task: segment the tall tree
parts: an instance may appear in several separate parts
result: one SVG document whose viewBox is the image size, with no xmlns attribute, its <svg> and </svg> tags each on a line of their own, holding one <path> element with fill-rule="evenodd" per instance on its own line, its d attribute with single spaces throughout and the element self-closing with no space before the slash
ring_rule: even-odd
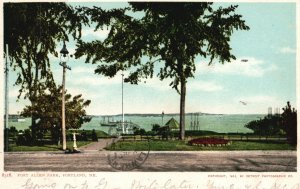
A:
<svg viewBox="0 0 300 189">
<path fill-rule="evenodd" d="M 290 103 L 288 100 L 286 107 L 282 108 L 283 111 L 282 116 L 282 121 L 285 131 L 286 129 L 287 138 L 289 142 L 290 143 L 294 145 L 298 144 L 297 143 L 297 111 L 296 109 L 291 107 Z"/>
<path fill-rule="evenodd" d="M 75 38 L 79 38 L 81 34 L 81 21 L 86 24 L 87 20 L 85 16 L 77 14 L 77 12 L 70 6 L 64 3 L 4 3 L 4 44 L 8 44 L 10 57 L 12 57 L 11 66 L 17 73 L 17 79 L 14 84 L 20 86 L 18 99 L 24 94 L 24 98 L 28 98 L 34 107 L 35 105 L 37 96 L 49 87 L 54 87 L 54 83 L 52 73 L 50 67 L 50 63 L 48 55 L 51 54 L 57 57 L 58 53 L 55 51 L 56 45 L 59 41 L 68 40 L 68 34 L 71 34 Z M 36 118 L 32 114 L 32 135 L 35 136 L 35 122 Z"/>
<path fill-rule="evenodd" d="M 45 131 L 51 131 L 53 140 L 58 140 L 60 135 L 61 123 L 61 114 L 60 110 L 62 105 L 61 101 L 62 101 L 61 97 L 62 87 L 52 87 L 48 92 L 44 91 L 36 96 L 36 103 L 32 105 L 25 107 L 21 113 L 21 115 L 27 117 L 33 114 L 38 121 L 37 126 L 37 131 L 42 134 Z M 89 100 L 84 100 L 81 95 L 77 95 L 73 97 L 66 92 L 65 98 L 66 106 L 66 129 L 79 129 L 83 123 L 89 122 L 92 119 L 86 115 L 85 107 L 88 107 L 91 101 Z"/>
<path fill-rule="evenodd" d="M 130 3 L 131 9 L 127 8 L 118 11 L 113 10 L 119 14 L 112 15 L 110 11 L 106 12 L 99 8 L 82 8 L 82 11 L 91 16 L 91 20 L 97 23 L 96 30 L 106 25 L 110 25 L 110 32 L 107 38 L 103 41 L 84 42 L 80 41 L 77 51 L 76 56 L 80 57 L 87 54 L 86 62 L 100 63 L 95 72 L 106 76 L 113 77 L 119 70 L 131 70 L 130 75 L 124 80 L 133 84 L 137 84 L 142 78 L 153 77 L 155 64 L 158 70 L 157 76 L 162 80 L 166 78 L 172 78 L 173 80 L 170 84 L 180 95 L 180 138 L 183 140 L 185 136 L 185 110 L 186 88 L 187 79 L 194 76 L 196 68 L 194 60 L 198 55 L 210 58 L 210 65 L 214 59 L 218 59 L 221 63 L 228 62 L 236 57 L 231 52 L 231 48 L 229 44 L 230 38 L 234 30 L 249 30 L 249 28 L 242 19 L 242 16 L 234 13 L 238 6 L 230 6 L 226 8 L 221 7 L 214 11 L 211 3 L 204 2 L 182 3 L 149 2 L 145 3 L 136 2 Z M 141 13 L 136 16 L 130 16 L 126 10 L 130 10 L 136 13 Z M 143 57 L 148 61 L 141 61 Z"/>
</svg>

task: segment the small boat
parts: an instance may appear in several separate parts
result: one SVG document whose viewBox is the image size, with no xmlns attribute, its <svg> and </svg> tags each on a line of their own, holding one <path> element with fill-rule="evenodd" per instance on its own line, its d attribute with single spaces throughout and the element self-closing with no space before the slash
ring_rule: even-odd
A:
<svg viewBox="0 0 300 189">
<path fill-rule="evenodd" d="M 107 116 L 108 120 L 106 123 L 105 118 L 105 117 L 104 115 L 102 122 L 100 122 L 100 125 L 104 127 L 116 127 L 118 123 L 118 122 L 113 121 L 113 117 L 111 122 L 109 119 L 109 116 Z"/>
</svg>

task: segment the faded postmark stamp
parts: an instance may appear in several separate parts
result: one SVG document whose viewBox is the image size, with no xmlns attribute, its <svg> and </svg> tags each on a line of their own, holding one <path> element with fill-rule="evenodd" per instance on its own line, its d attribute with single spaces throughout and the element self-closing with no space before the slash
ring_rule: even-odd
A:
<svg viewBox="0 0 300 189">
<path fill-rule="evenodd" d="M 109 165 L 115 169 L 121 171 L 130 171 L 137 168 L 141 167 L 144 164 L 148 157 L 150 152 L 150 141 L 149 137 L 146 137 L 145 139 L 147 147 L 147 151 L 139 151 L 136 149 L 134 149 L 130 151 L 118 151 L 116 148 L 118 141 L 123 140 L 120 132 L 113 131 L 113 129 L 110 129 L 108 133 L 113 135 L 117 138 L 113 138 L 112 143 L 109 144 L 109 146 L 112 151 L 112 152 L 107 154 L 107 160 Z M 139 141 L 134 140 L 130 142 L 136 143 Z"/>
</svg>

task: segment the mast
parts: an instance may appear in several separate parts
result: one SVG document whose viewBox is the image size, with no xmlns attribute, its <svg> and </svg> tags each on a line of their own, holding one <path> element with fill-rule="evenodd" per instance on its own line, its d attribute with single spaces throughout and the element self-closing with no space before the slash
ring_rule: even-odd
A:
<svg viewBox="0 0 300 189">
<path fill-rule="evenodd" d="M 197 114 L 197 130 L 199 130 L 199 111 Z"/>
</svg>

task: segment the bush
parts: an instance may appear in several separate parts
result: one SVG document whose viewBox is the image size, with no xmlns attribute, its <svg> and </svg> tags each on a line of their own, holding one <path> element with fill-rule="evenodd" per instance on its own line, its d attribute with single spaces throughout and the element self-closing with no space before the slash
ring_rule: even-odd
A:
<svg viewBox="0 0 300 189">
<path fill-rule="evenodd" d="M 18 135 L 16 142 L 17 145 L 32 145 L 33 143 L 32 137 L 31 135 L 31 131 L 29 129 L 25 129 L 27 130 L 24 130 L 24 134 L 22 134 Z"/>
<path fill-rule="evenodd" d="M 83 141 L 88 141 L 88 137 L 86 132 L 84 130 L 80 135 L 80 140 Z"/>
<path fill-rule="evenodd" d="M 147 130 L 146 135 L 151 136 L 155 136 L 157 134 L 153 131 L 148 131 Z"/>
<path fill-rule="evenodd" d="M 26 140 L 24 136 L 22 135 L 18 135 L 16 142 L 17 147 L 18 146 L 25 145 L 26 144 Z"/>
<path fill-rule="evenodd" d="M 96 133 L 94 129 L 93 128 L 91 136 L 93 142 L 94 141 L 98 141 L 98 138 Z"/>
<path fill-rule="evenodd" d="M 14 138 L 17 136 L 18 132 L 16 128 L 16 127 L 13 126 L 11 127 L 8 129 L 9 128 L 5 128 L 9 130 L 7 132 L 9 133 L 9 137 Z M 5 133 L 6 135 L 6 132 Z"/>
<path fill-rule="evenodd" d="M 161 135 L 162 137 L 162 139 L 166 139 L 168 140 L 170 138 L 174 138 L 172 137 L 176 136 L 171 130 L 169 127 L 170 126 L 161 126 L 163 127 L 159 126 L 161 125 L 156 124 L 152 125 L 152 131 L 153 135 Z M 175 131 L 173 132 L 177 132 L 179 131 Z"/>
<path fill-rule="evenodd" d="M 135 127 L 133 129 L 133 134 L 136 135 L 146 135 L 147 131 L 146 133 L 145 129 L 141 128 L 143 129 Z"/>
<path fill-rule="evenodd" d="M 31 130 L 27 129 L 24 131 L 24 136 L 26 141 L 26 145 L 31 145 L 33 141 L 32 135 L 31 134 Z"/>
<path fill-rule="evenodd" d="M 141 129 L 139 130 L 140 134 L 141 135 L 146 135 L 146 133 L 145 129 Z"/>
<path fill-rule="evenodd" d="M 66 140 L 69 141 L 73 141 L 73 134 L 72 133 L 68 133 L 66 136 Z M 75 138 L 78 140 L 79 140 L 79 137 Z"/>
<path fill-rule="evenodd" d="M 161 125 L 156 124 L 152 125 L 152 131 L 156 134 L 158 134 L 160 130 L 160 126 Z"/>
</svg>

